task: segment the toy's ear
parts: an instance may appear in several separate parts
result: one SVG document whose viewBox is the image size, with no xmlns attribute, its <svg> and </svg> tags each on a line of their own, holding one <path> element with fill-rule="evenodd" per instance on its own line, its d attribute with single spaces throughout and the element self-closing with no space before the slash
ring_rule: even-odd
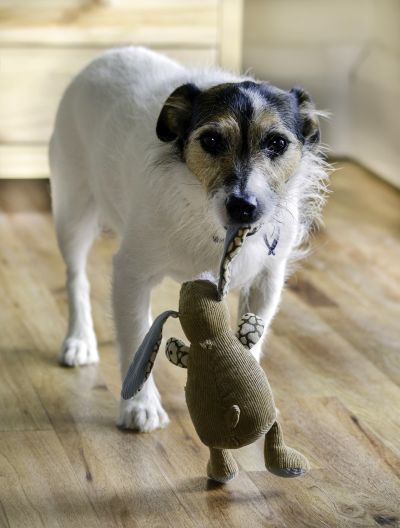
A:
<svg viewBox="0 0 400 528">
<path fill-rule="evenodd" d="M 218 285 L 218 295 L 220 300 L 227 294 L 231 276 L 231 265 L 233 260 L 239 252 L 239 251 L 242 246 L 247 235 L 251 229 L 249 226 L 243 227 L 239 227 L 234 225 L 228 227 L 225 240 L 224 253 L 220 267 L 220 275 Z"/>
<path fill-rule="evenodd" d="M 170 310 L 162 313 L 155 319 L 151 327 L 142 342 L 134 357 L 123 382 L 121 394 L 122 398 L 126 400 L 132 398 L 143 386 L 150 374 L 161 343 L 162 333 L 162 329 L 165 322 L 170 316 L 174 317 L 178 317 L 178 312 Z"/>
<path fill-rule="evenodd" d="M 183 138 L 187 132 L 192 114 L 194 103 L 201 91 L 193 84 L 189 83 L 179 87 L 169 96 L 164 105 L 159 116 L 156 128 L 156 132 L 158 137 L 161 141 L 168 142 L 172 141 L 178 138 Z"/>
</svg>

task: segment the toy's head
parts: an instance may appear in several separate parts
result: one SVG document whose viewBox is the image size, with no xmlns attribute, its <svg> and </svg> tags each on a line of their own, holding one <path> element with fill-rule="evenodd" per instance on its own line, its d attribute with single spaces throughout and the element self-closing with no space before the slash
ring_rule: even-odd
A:
<svg viewBox="0 0 400 528">
<path fill-rule="evenodd" d="M 226 304 L 220 301 L 217 285 L 207 280 L 197 280 L 186 282 L 181 286 L 179 305 L 179 318 L 184 332 L 189 341 L 193 343 L 211 339 L 225 331 L 229 328 L 229 313 Z"/>
</svg>

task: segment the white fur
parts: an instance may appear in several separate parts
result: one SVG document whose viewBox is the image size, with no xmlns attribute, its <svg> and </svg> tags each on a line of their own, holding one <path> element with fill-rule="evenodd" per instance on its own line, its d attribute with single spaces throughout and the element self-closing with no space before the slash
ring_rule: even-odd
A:
<svg viewBox="0 0 400 528">
<path fill-rule="evenodd" d="M 97 362 L 98 356 L 89 300 L 89 285 L 85 270 L 86 258 L 92 242 L 101 227 L 111 228 L 120 236 L 121 244 L 113 262 L 113 302 L 122 376 L 124 376 L 134 353 L 149 328 L 150 290 L 168 274 L 180 281 L 191 279 L 207 270 L 217 277 L 223 244 L 214 242 L 213 237 L 223 238 L 225 233 L 221 220 L 221 196 L 216 195 L 210 202 L 199 182 L 182 162 L 166 161 L 170 146 L 160 142 L 155 135 L 156 122 L 164 101 L 175 88 L 187 82 L 194 82 L 201 88 L 244 79 L 219 70 L 189 70 L 163 56 L 142 48 L 131 47 L 107 52 L 84 69 L 70 84 L 61 101 L 50 146 L 53 209 L 59 245 L 67 267 L 67 283 L 70 307 L 70 321 L 67 336 L 61 349 L 61 362 L 71 366 Z M 249 238 L 233 265 L 232 287 L 242 287 L 240 313 L 251 311 L 263 317 L 267 329 L 276 311 L 285 277 L 286 264 L 308 232 L 310 218 L 314 216 L 322 202 L 320 190 L 325 174 L 318 157 L 307 153 L 303 158 L 280 212 L 281 234 L 275 256 L 268 256 L 263 236 L 272 232 L 274 225 L 268 219 L 257 234 Z M 137 397 L 121 404 L 118 424 L 148 432 L 169 423 L 154 382 L 151 376 Z M 252 350 L 257 357 L 261 356 L 261 341 Z M 250 185 L 260 185 L 255 174 Z"/>
</svg>

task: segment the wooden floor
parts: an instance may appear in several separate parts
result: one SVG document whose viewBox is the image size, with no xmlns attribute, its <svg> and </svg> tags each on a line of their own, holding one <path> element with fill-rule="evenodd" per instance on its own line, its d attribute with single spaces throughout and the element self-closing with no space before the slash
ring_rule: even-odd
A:
<svg viewBox="0 0 400 528">
<path fill-rule="evenodd" d="M 288 442 L 307 454 L 313 468 L 305 478 L 284 480 L 267 473 L 263 468 L 262 442 L 235 452 L 241 469 L 238 479 L 222 488 L 209 483 L 205 477 L 207 451 L 195 435 L 184 401 L 185 372 L 170 365 L 163 356 L 156 367 L 156 377 L 172 422 L 167 429 L 150 434 L 123 433 L 114 427 L 119 385 L 108 296 L 110 288 L 110 262 L 116 240 L 104 239 L 96 244 L 90 263 L 95 320 L 100 344 L 101 364 L 76 370 L 61 368 L 56 364 L 56 353 L 66 328 L 66 300 L 62 262 L 56 248 L 51 217 L 45 212 L 0 213 L 0 437 L 0 525 L 6 527 L 217 527 L 347 527 L 400 526 L 400 194 L 355 165 L 343 163 L 343 169 L 333 176 L 333 193 L 325 213 L 326 229 L 315 239 L 314 252 L 290 283 L 283 297 L 281 310 L 274 322 L 263 363 L 270 378 Z M 166 281 L 154 294 L 154 314 L 177 305 L 177 285 Z M 179 334 L 177 321 L 170 321 L 164 336 Z"/>
</svg>

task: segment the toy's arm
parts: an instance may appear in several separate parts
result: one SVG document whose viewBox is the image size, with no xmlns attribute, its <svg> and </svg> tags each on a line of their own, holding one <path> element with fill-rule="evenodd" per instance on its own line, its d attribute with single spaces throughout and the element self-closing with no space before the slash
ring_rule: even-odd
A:
<svg viewBox="0 0 400 528">
<path fill-rule="evenodd" d="M 183 368 L 187 368 L 188 361 L 189 355 L 189 347 L 180 340 L 176 338 L 170 338 L 166 344 L 166 355 L 169 361 L 175 365 Z"/>
<path fill-rule="evenodd" d="M 245 313 L 241 318 L 238 325 L 238 330 L 236 336 L 239 340 L 246 348 L 250 349 L 258 342 L 262 335 L 264 330 L 264 324 L 262 319 L 256 315 L 252 313 Z"/>
</svg>

